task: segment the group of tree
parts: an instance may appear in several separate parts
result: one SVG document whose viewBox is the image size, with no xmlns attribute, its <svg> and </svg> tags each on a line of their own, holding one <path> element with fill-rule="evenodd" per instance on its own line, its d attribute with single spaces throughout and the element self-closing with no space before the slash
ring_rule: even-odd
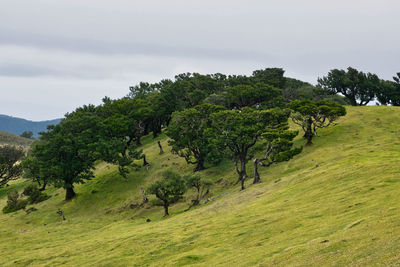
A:
<svg viewBox="0 0 400 267">
<path fill-rule="evenodd" d="M 96 106 L 90 105 L 81 107 L 70 113 L 57 125 L 48 127 L 48 131 L 41 133 L 41 137 L 34 142 L 26 160 L 22 164 L 26 176 L 34 180 L 42 191 L 48 184 L 66 189 L 66 201 L 75 196 L 74 186 L 92 178 L 96 160 L 101 160 L 118 166 L 121 175 L 125 177 L 133 167 L 139 168 L 138 160 L 143 159 L 143 163 L 148 164 L 141 148 L 141 138 L 151 133 L 155 138 L 163 129 L 170 138 L 169 144 L 174 153 L 184 158 L 188 164 L 196 164 L 195 171 L 217 164 L 224 158 L 232 159 L 243 190 L 247 178 L 246 165 L 252 159 L 254 163 L 255 184 L 261 181 L 257 166 L 266 166 L 287 160 L 300 152 L 302 148 L 293 148 L 293 139 L 297 133 L 288 130 L 288 121 L 291 116 L 298 124 L 302 120 L 305 137 L 310 144 L 316 129 L 330 124 L 345 112 L 339 103 L 340 96 L 333 102 L 326 101 L 312 102 L 316 96 L 324 96 L 316 89 L 312 88 L 312 99 L 304 98 L 300 95 L 286 98 L 283 91 L 289 87 L 298 88 L 311 85 L 292 79 L 284 77 L 284 70 L 277 68 L 253 71 L 252 76 L 215 74 L 205 75 L 188 73 L 177 75 L 174 80 L 165 80 L 152 84 L 143 82 L 131 87 L 128 95 L 120 99 L 103 98 L 103 104 Z M 287 104 L 301 98 L 301 105 Z M 314 110 L 309 104 L 318 105 Z"/>
<path fill-rule="evenodd" d="M 351 105 L 358 106 L 366 105 L 375 99 L 382 105 L 389 105 L 400 106 L 400 73 L 397 73 L 397 76 L 393 77 L 393 81 L 384 80 L 379 78 L 376 74 L 369 73 L 365 73 L 354 68 L 350 67 L 346 70 L 332 69 L 327 76 L 318 79 L 318 87 L 333 95 L 340 94 L 347 98 Z"/>
</svg>

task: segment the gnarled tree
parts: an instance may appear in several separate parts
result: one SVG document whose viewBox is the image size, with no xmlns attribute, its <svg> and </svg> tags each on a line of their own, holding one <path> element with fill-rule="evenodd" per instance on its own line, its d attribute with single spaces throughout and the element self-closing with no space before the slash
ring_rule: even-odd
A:
<svg viewBox="0 0 400 267">
<path fill-rule="evenodd" d="M 345 107 L 335 102 L 325 101 L 318 101 L 314 102 L 306 100 L 297 100 L 290 103 L 289 106 L 293 111 L 291 115 L 292 121 L 303 129 L 304 133 L 304 137 L 307 141 L 307 145 L 311 145 L 313 137 L 317 134 L 317 129 L 327 127 L 331 125 L 341 116 L 346 115 L 346 111 Z"/>
<path fill-rule="evenodd" d="M 281 162 L 290 160 L 294 156 L 302 151 L 302 147 L 298 148 L 293 148 L 293 140 L 297 135 L 299 131 L 294 131 L 286 130 L 285 124 L 281 129 L 272 129 L 262 134 L 262 138 L 267 142 L 267 145 L 264 154 L 263 158 L 255 158 L 253 161 L 254 173 L 254 177 L 253 184 L 260 183 L 261 181 L 260 176 L 258 170 L 258 166 L 267 167 L 271 166 L 273 164 Z"/>
<path fill-rule="evenodd" d="M 364 73 L 353 68 L 349 67 L 346 72 L 345 70 L 334 69 L 330 71 L 326 77 L 320 78 L 318 80 L 318 86 L 328 91 L 329 93 L 336 94 L 340 93 L 350 100 L 351 105 L 355 106 L 359 106 L 366 105 L 375 98 L 376 92 L 379 92 L 380 80 L 377 75 L 370 73 Z"/>
<path fill-rule="evenodd" d="M 168 144 L 172 147 L 172 151 L 178 155 L 185 158 L 187 163 L 196 165 L 195 171 L 203 170 L 205 168 L 204 164 L 207 162 L 217 164 L 221 159 L 221 153 L 219 153 L 218 148 L 211 142 L 207 132 L 211 126 L 211 120 L 210 118 L 211 114 L 225 109 L 223 107 L 206 104 L 202 104 L 192 108 L 186 109 L 182 111 L 173 113 L 172 119 L 169 125 L 166 133 L 171 139 Z"/>
<path fill-rule="evenodd" d="M 186 191 L 185 182 L 179 174 L 172 171 L 165 171 L 162 175 L 162 179 L 150 185 L 147 191 L 151 194 L 154 194 L 158 199 L 162 201 L 164 209 L 164 216 L 169 216 L 169 205 L 177 201 Z"/>
<path fill-rule="evenodd" d="M 246 166 L 249 160 L 253 157 L 253 153 L 252 149 L 260 137 L 268 128 L 277 126 L 283 123 L 287 123 L 289 111 L 280 109 L 258 110 L 249 108 L 245 108 L 242 110 L 230 110 L 218 112 L 211 115 L 213 128 L 214 138 L 227 153 L 230 158 L 234 161 L 236 171 L 238 174 L 238 182 L 241 182 L 241 188 L 243 191 L 245 181 L 247 177 Z"/>
</svg>

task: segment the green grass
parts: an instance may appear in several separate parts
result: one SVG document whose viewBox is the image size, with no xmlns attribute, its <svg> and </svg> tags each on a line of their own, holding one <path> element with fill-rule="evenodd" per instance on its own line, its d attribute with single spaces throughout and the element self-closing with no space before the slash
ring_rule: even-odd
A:
<svg viewBox="0 0 400 267">
<path fill-rule="evenodd" d="M 160 137 L 166 153 L 159 155 L 156 140 L 145 137 L 143 148 L 151 165 L 149 170 L 142 168 L 129 174 L 128 180 L 119 176 L 115 167 L 99 163 L 94 179 L 76 187 L 78 197 L 66 204 L 63 190 L 48 189 L 53 198 L 35 205 L 38 211 L 28 214 L 23 211 L 0 215 L 0 266 L 54 266 L 58 265 L 81 266 L 238 266 L 380 266 L 398 266 L 400 262 L 400 138 L 400 109 L 395 107 L 349 107 L 347 116 L 341 119 L 337 125 L 319 131 L 313 146 L 307 147 L 291 161 L 275 165 L 267 169 L 261 169 L 263 183 L 252 186 L 249 179 L 246 190 L 239 192 L 239 185 L 233 185 L 236 179 L 232 163 L 225 161 L 219 166 L 210 168 L 202 173 L 215 182 L 223 176 L 223 181 L 212 188 L 213 196 L 228 193 L 203 206 L 184 212 L 190 201 L 190 196 L 171 207 L 171 217 L 165 218 L 161 207 L 130 208 L 130 205 L 141 202 L 140 188 L 159 178 L 162 171 L 171 168 L 183 174 L 191 172 L 193 166 L 187 166 L 184 160 L 170 153 L 165 136 Z M 5 205 L 7 188 L 0 190 L 0 207 Z M 64 211 L 67 220 L 63 222 L 56 212 L 59 207 Z M 295 144 L 301 146 L 304 142 L 299 136 Z M 10 186 L 14 188 L 22 188 L 20 182 Z"/>
<path fill-rule="evenodd" d="M 33 141 L 33 139 L 30 139 L 22 137 L 9 133 L 0 131 L 0 145 L 12 145 L 16 146 L 29 147 Z"/>
</svg>

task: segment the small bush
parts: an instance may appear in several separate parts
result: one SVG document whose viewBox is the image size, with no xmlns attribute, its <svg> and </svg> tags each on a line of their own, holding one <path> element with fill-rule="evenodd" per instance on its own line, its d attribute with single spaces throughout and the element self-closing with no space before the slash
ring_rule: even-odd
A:
<svg viewBox="0 0 400 267">
<path fill-rule="evenodd" d="M 25 208 L 28 203 L 28 201 L 26 200 L 19 199 L 19 195 L 17 191 L 11 191 L 13 192 L 9 192 L 7 196 L 8 197 L 7 204 L 3 209 L 3 213 L 9 213 L 17 211 L 21 209 L 25 209 Z"/>
<path fill-rule="evenodd" d="M 32 184 L 31 184 L 24 189 L 23 194 L 27 196 L 28 196 L 28 202 L 31 204 L 38 203 L 46 200 L 50 198 L 51 197 L 44 193 L 43 193 L 38 189 L 36 185 Z"/>
</svg>

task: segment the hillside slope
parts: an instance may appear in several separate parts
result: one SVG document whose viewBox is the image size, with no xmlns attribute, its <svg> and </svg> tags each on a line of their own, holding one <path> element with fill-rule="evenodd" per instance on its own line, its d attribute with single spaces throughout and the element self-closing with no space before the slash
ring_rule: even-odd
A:
<svg viewBox="0 0 400 267">
<path fill-rule="evenodd" d="M 42 131 L 46 131 L 48 125 L 57 124 L 60 122 L 60 119 L 51 120 L 43 121 L 39 121 L 37 122 L 23 119 L 0 114 L 0 131 L 2 131 L 12 133 L 18 135 L 22 134 L 25 131 L 31 131 L 34 133 L 34 137 L 39 137 L 38 133 Z"/>
<path fill-rule="evenodd" d="M 22 137 L 6 132 L 4 132 L 0 131 L 0 145 L 12 145 L 16 146 L 29 147 L 33 141 L 33 139 L 30 139 Z"/>
<path fill-rule="evenodd" d="M 320 131 L 313 146 L 307 147 L 292 160 L 261 171 L 263 182 L 250 187 L 250 180 L 246 190 L 239 191 L 239 185 L 233 185 L 236 178 L 232 164 L 228 161 L 202 172 L 209 178 L 219 182 L 212 190 L 213 194 L 221 196 L 207 204 L 185 212 L 187 205 L 184 201 L 173 206 L 170 217 L 162 218 L 162 207 L 152 207 L 136 208 L 135 203 L 141 202 L 140 187 L 158 178 L 163 169 L 173 168 L 182 173 L 189 173 L 193 167 L 185 164 L 184 160 L 168 153 L 158 155 L 157 140 L 145 139 L 143 148 L 152 164 L 149 170 L 143 168 L 131 172 L 127 180 L 120 177 L 113 166 L 99 164 L 96 178 L 77 187 L 78 197 L 69 203 L 63 202 L 64 192 L 60 189 L 50 189 L 53 198 L 34 206 L 39 210 L 27 215 L 23 210 L 13 214 L 0 214 L 0 263 L 4 266 L 46 265 L 53 266 L 64 264 L 71 266 L 159 266 L 168 265 L 231 266 L 358 266 L 371 265 L 396 266 L 400 264 L 400 174 L 400 109 L 395 107 L 348 107 L 348 115 L 340 120 L 337 125 Z M 5 206 L 5 191 L 23 187 L 28 182 L 20 182 L 0 190 L 0 206 Z M 63 222 L 56 212 L 59 207 L 65 212 L 67 220 Z M 167 144 L 166 137 L 160 137 L 165 149 Z M 299 136 L 296 145 L 305 143 Z"/>
</svg>

